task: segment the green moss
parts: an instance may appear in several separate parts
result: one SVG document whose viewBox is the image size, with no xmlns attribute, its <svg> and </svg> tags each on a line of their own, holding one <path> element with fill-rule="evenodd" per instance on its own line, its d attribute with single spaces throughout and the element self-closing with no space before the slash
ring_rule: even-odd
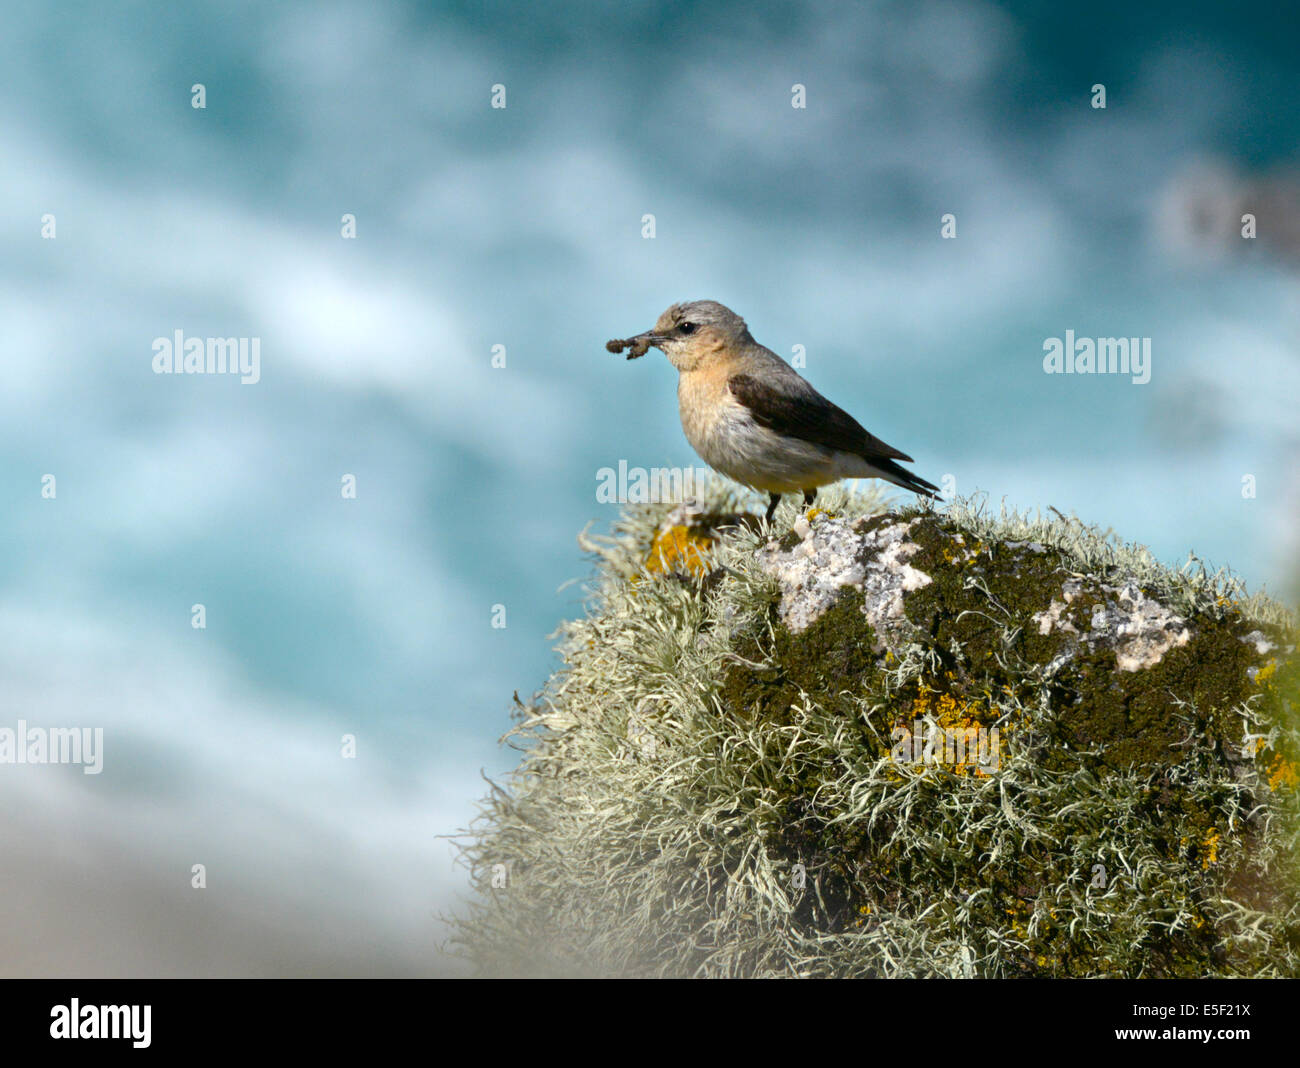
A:
<svg viewBox="0 0 1300 1068">
<path fill-rule="evenodd" d="M 803 693 L 827 707 L 837 709 L 851 718 L 856 712 L 851 695 L 873 692 L 880 673 L 872 650 L 875 640 L 863 611 L 862 592 L 845 587 L 832 605 L 804 631 L 794 634 L 778 619 L 775 602 L 770 607 L 766 621 L 773 636 L 771 641 L 752 632 L 738 640 L 738 652 L 746 661 L 766 663 L 768 670 L 758 670 L 746 664 L 733 664 L 726 672 L 717 693 L 725 707 L 775 723 L 789 722 L 790 709 Z"/>
<path fill-rule="evenodd" d="M 1156 665 L 1137 671 L 1120 671 L 1114 649 L 1090 650 L 1058 625 L 1046 636 L 1030 620 L 1062 599 L 1062 586 L 1073 574 L 1062 552 L 984 543 L 928 516 L 912 527 L 911 538 L 923 548 L 910 562 L 934 581 L 905 599 L 907 615 L 955 670 L 956 692 L 968 695 L 994 690 L 1025 693 L 1039 685 L 1032 668 L 1070 653 L 1069 661 L 1042 689 L 1056 715 L 1055 742 L 1096 753 L 1096 763 L 1116 768 L 1177 762 L 1186 758 L 1187 720 L 1170 715 L 1171 705 L 1188 704 L 1198 711 L 1191 725 L 1226 748 L 1240 742 L 1240 723 L 1232 711 L 1255 693 L 1248 671 L 1264 661 L 1242 637 L 1255 628 L 1238 617 L 1197 619 L 1188 644 L 1168 649 Z M 1093 609 L 1105 599 L 1095 575 L 1060 615 L 1079 632 L 1088 631 Z"/>
</svg>

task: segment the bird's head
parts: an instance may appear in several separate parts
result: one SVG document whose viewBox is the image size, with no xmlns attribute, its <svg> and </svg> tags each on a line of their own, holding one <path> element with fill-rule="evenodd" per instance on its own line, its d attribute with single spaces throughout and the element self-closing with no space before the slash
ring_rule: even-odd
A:
<svg viewBox="0 0 1300 1068">
<path fill-rule="evenodd" d="M 679 371 L 694 370 L 710 360 L 752 340 L 743 319 L 719 302 L 704 300 L 672 305 L 661 315 L 652 329 L 629 340 L 634 344 L 633 353 L 647 346 L 659 347 Z"/>
</svg>

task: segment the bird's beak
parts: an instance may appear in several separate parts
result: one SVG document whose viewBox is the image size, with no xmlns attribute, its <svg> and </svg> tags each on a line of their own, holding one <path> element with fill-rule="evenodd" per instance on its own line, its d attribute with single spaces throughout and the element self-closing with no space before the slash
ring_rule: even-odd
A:
<svg viewBox="0 0 1300 1068">
<path fill-rule="evenodd" d="M 632 340 L 635 341 L 642 341 L 648 346 L 660 347 L 663 342 L 667 340 L 665 336 L 656 334 L 651 330 L 642 333 Z"/>
</svg>

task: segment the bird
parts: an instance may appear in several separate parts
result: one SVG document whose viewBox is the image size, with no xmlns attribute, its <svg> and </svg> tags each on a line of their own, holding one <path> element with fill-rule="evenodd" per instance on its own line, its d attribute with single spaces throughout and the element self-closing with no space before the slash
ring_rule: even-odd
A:
<svg viewBox="0 0 1300 1068">
<path fill-rule="evenodd" d="M 938 487 L 899 465 L 914 462 L 911 457 L 867 432 L 856 419 L 826 398 L 783 359 L 754 339 L 743 319 L 729 308 L 711 299 L 672 304 L 649 330 L 631 338 L 608 340 L 606 350 L 617 353 L 629 348 L 628 360 L 643 356 L 652 346 L 660 349 L 679 372 L 678 395 L 681 423 L 688 442 L 710 467 L 745 485 L 770 495 L 766 518 L 770 526 L 783 493 L 802 492 L 806 508 L 814 503 L 818 488 L 845 478 L 878 478 L 939 501 Z"/>
</svg>

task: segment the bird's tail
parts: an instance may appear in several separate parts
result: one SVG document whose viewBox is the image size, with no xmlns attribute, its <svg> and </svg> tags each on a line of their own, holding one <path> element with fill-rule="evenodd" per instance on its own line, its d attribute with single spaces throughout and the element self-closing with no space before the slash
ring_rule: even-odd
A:
<svg viewBox="0 0 1300 1068">
<path fill-rule="evenodd" d="M 936 502 L 942 502 L 937 486 L 904 468 L 891 459 L 873 458 L 869 463 L 878 472 L 876 476 L 910 491 L 933 498 Z"/>
</svg>

